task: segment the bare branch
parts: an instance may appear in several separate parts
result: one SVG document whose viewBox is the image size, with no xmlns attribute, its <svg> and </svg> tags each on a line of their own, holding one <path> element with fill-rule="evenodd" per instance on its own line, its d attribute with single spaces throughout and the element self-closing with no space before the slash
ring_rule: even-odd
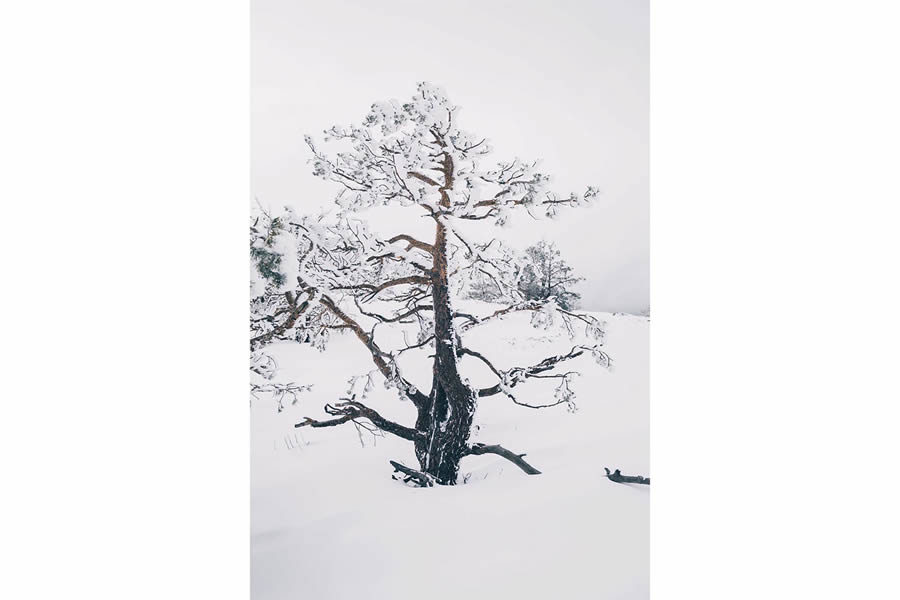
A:
<svg viewBox="0 0 900 600">
<path fill-rule="evenodd" d="M 409 171 L 408 175 L 413 177 L 429 185 L 436 187 L 442 187 L 439 183 L 433 179 L 425 175 L 413 171 Z"/>
<path fill-rule="evenodd" d="M 434 254 L 434 247 L 427 243 L 418 240 L 406 234 L 399 234 L 387 240 L 389 244 L 399 241 L 406 241 L 410 247 L 414 247 L 422 250 L 430 254 Z"/>
<path fill-rule="evenodd" d="M 424 439 L 424 434 L 414 429 L 399 424 L 384 418 L 374 410 L 354 400 L 346 400 L 333 404 L 326 404 L 325 411 L 329 414 L 338 418 L 325 421 L 319 421 L 309 418 L 299 423 L 295 424 L 295 428 L 309 426 L 317 428 L 335 426 L 361 418 L 367 419 L 374 425 L 384 432 L 393 434 L 406 440 L 413 441 Z"/>
<path fill-rule="evenodd" d="M 295 424 L 295 428 L 298 428 L 308 426 L 315 428 L 319 428 L 335 426 L 345 423 L 351 420 L 350 416 L 346 415 L 341 417 L 333 419 L 321 421 L 307 417 L 302 422 Z"/>
<path fill-rule="evenodd" d="M 404 394 L 418 407 L 428 401 L 428 397 L 423 394 L 413 387 L 408 381 L 396 374 L 390 365 L 386 362 L 385 357 L 392 361 L 392 358 L 381 350 L 370 335 L 359 324 L 338 307 L 330 297 L 323 295 L 319 302 L 333 313 L 351 329 L 357 337 L 369 350 L 375 364 L 384 377 L 389 380 L 399 379 L 405 386 Z"/>
<path fill-rule="evenodd" d="M 369 290 L 369 294 L 367 294 L 366 299 L 371 300 L 380 292 L 391 287 L 408 284 L 417 284 L 426 285 L 431 283 L 430 279 L 426 277 L 413 275 L 399 278 L 384 282 L 378 285 L 366 284 L 359 284 L 347 286 L 336 286 L 331 289 L 337 290 Z"/>
<path fill-rule="evenodd" d="M 398 255 L 392 252 L 369 257 L 365 260 L 368 262 L 378 261 L 379 263 L 385 260 L 390 260 L 396 262 L 403 262 L 416 268 L 430 276 L 431 274 L 431 269 L 406 257 Z"/>
<path fill-rule="evenodd" d="M 401 321 L 403 319 L 419 313 L 422 311 L 433 311 L 433 306 L 429 305 L 418 305 L 413 307 L 413 308 L 392 317 L 387 317 L 377 313 L 365 311 L 360 305 L 356 298 L 354 298 L 357 309 L 364 315 L 384 323 L 389 323 Z"/>
<path fill-rule="evenodd" d="M 470 355 L 480 359 L 483 363 L 487 365 L 492 372 L 498 377 L 502 379 L 503 376 L 501 372 L 497 369 L 494 366 L 488 359 L 478 352 L 472 350 L 468 348 L 462 347 L 458 350 L 461 355 Z"/>
<path fill-rule="evenodd" d="M 523 459 L 526 454 L 516 454 L 509 450 L 497 444 L 489 445 L 478 443 L 471 446 L 468 451 L 467 455 L 496 454 L 512 462 L 526 473 L 530 475 L 535 475 L 542 473 Z"/>
</svg>

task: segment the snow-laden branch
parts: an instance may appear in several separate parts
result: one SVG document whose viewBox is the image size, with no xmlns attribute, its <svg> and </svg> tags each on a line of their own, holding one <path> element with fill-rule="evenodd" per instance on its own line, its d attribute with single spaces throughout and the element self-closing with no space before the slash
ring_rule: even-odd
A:
<svg viewBox="0 0 900 600">
<path fill-rule="evenodd" d="M 280 324 L 276 325 L 269 331 L 251 338 L 250 343 L 252 351 L 259 347 L 268 343 L 274 338 L 282 334 L 296 324 L 301 315 L 305 313 L 310 306 L 310 302 L 306 299 L 301 303 L 297 302 L 296 298 L 292 292 L 288 291 L 283 294 L 288 304 L 291 308 L 288 314 Z M 269 319 L 274 323 L 274 316 Z"/>
<path fill-rule="evenodd" d="M 556 378 L 565 379 L 570 377 L 573 372 L 542 375 L 553 370 L 561 363 L 579 357 L 587 351 L 593 353 L 596 358 L 597 353 L 606 356 L 597 346 L 575 346 L 567 354 L 548 357 L 533 365 L 522 367 L 514 367 L 504 370 L 496 369 L 483 355 L 465 348 L 462 353 L 475 356 L 487 364 L 500 380 L 496 385 L 490 387 L 478 389 L 478 397 L 488 397 L 502 393 L 514 400 L 518 404 L 532 408 L 542 408 L 557 405 L 568 401 L 568 398 L 559 398 L 557 402 L 545 405 L 532 405 L 516 401 L 513 395 L 509 390 L 531 378 Z"/>
<path fill-rule="evenodd" d="M 313 388 L 311 384 L 301 385 L 290 381 L 284 382 L 276 380 L 276 376 L 279 370 L 277 363 L 273 357 L 263 352 L 257 351 L 251 351 L 250 360 L 250 394 L 256 401 L 264 397 L 271 398 L 275 403 L 278 412 L 282 412 L 285 407 L 285 401 L 290 400 L 290 405 L 296 405 L 301 394 Z"/>
<path fill-rule="evenodd" d="M 345 150 L 332 154 L 325 152 L 318 142 L 307 136 L 306 141 L 312 152 L 313 174 L 341 185 L 342 191 L 337 200 L 342 210 L 354 212 L 381 205 L 396 204 L 403 206 L 418 205 L 433 217 L 449 215 L 466 220 L 492 219 L 498 226 L 507 223 L 510 209 L 525 209 L 534 217 L 555 217 L 559 207 L 580 205 L 590 202 L 600 191 L 591 186 L 583 193 L 559 194 L 550 189 L 550 176 L 538 170 L 538 161 L 525 161 L 520 158 L 483 165 L 493 150 L 486 138 L 474 135 L 458 128 L 457 110 L 440 87 L 421 82 L 414 97 L 405 102 L 394 100 L 374 103 L 362 123 L 345 126 L 335 125 L 326 131 L 324 142 L 342 145 Z M 444 177 L 430 175 L 436 172 Z"/>
</svg>

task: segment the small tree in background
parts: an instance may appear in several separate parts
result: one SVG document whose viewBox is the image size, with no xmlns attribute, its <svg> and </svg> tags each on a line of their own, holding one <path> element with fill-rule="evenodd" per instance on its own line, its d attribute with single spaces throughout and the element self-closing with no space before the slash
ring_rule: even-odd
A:
<svg viewBox="0 0 900 600">
<path fill-rule="evenodd" d="M 584 279 L 573 275 L 573 269 L 562 258 L 560 252 L 554 243 L 549 243 L 543 240 L 525 250 L 526 260 L 519 286 L 525 297 L 532 300 L 546 300 L 554 296 L 559 306 L 567 310 L 576 309 L 581 296 L 572 290 L 572 286 Z"/>
<path fill-rule="evenodd" d="M 466 296 L 473 299 L 489 302 L 500 302 L 506 300 L 533 300 L 544 301 L 554 297 L 560 307 L 567 310 L 576 310 L 581 296 L 571 288 L 584 278 L 575 276 L 573 268 L 563 259 L 555 243 L 543 241 L 526 248 L 524 255 L 516 255 L 514 259 L 520 266 L 518 277 L 514 290 L 506 290 L 491 277 L 477 270 L 471 275 Z"/>
</svg>

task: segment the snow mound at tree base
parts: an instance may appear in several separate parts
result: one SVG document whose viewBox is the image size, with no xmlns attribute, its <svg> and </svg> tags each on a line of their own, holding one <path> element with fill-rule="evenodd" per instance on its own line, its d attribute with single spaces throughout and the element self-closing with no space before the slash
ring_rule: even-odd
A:
<svg viewBox="0 0 900 600">
<path fill-rule="evenodd" d="M 452 487 L 412 488 L 391 479 L 390 459 L 417 468 L 411 443 L 391 436 L 376 437 L 349 424 L 327 429 L 293 428 L 304 416 L 323 417 L 322 405 L 346 395 L 348 378 L 371 371 L 369 352 L 351 335 L 338 335 L 324 354 L 297 344 L 279 343 L 268 348 L 282 369 L 280 377 L 315 387 L 279 414 L 273 402 L 255 399 L 251 406 L 252 450 L 251 497 L 252 600 L 369 598 L 376 599 L 545 599 L 647 598 L 649 594 L 649 486 L 615 484 L 605 478 L 603 467 L 649 476 L 648 319 L 626 315 L 595 314 L 608 323 L 605 349 L 613 359 L 613 370 L 605 370 L 586 355 L 565 366 L 583 374 L 574 381 L 578 410 L 571 414 L 564 405 L 538 410 L 517 406 L 501 395 L 480 399 L 473 442 L 498 443 L 525 457 L 544 474 L 529 476 L 497 455 L 465 457 L 460 470 L 467 483 Z M 558 352 L 567 352 L 574 343 L 563 333 L 532 329 L 525 313 L 477 328 L 465 336 L 466 345 L 490 357 L 498 368 L 530 364 Z M 415 421 L 415 409 L 379 384 L 365 402 L 389 418 L 410 426 Z M 515 389 L 517 400 L 538 404 L 552 402 L 554 380 L 529 382 Z M 427 391 L 431 374 L 426 352 L 402 365 L 405 375 Z M 463 363 L 474 386 L 491 385 L 491 374 L 477 361 Z M 465 306 L 474 313 L 485 314 L 484 306 Z"/>
</svg>

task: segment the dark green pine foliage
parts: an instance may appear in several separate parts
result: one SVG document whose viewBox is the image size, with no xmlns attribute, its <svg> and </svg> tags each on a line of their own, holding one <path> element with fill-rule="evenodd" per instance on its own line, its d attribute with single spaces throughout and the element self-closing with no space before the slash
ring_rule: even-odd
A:
<svg viewBox="0 0 900 600">
<path fill-rule="evenodd" d="M 279 270 L 281 264 L 282 256 L 272 249 L 275 239 L 282 227 L 281 220 L 277 217 L 271 219 L 264 216 L 265 221 L 260 228 L 260 217 L 256 220 L 251 228 L 251 237 L 250 254 L 257 267 L 259 272 L 264 278 L 280 287 L 284 282 L 285 277 Z"/>
</svg>

